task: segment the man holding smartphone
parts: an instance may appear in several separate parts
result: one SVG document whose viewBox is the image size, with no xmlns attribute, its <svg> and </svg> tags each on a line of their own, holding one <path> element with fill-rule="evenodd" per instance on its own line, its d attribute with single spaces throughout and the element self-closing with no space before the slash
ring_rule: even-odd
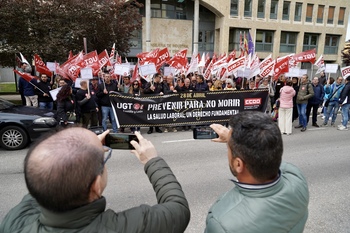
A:
<svg viewBox="0 0 350 233">
<path fill-rule="evenodd" d="M 298 168 L 291 164 L 285 163 L 281 164 L 283 149 L 281 133 L 278 127 L 268 115 L 261 112 L 253 111 L 243 111 L 236 115 L 232 116 L 229 122 L 230 129 L 218 124 L 212 124 L 211 127 L 220 137 L 212 140 L 216 142 L 222 142 L 227 143 L 228 151 L 228 160 L 230 169 L 232 173 L 238 180 L 234 182 L 235 186 L 220 198 L 211 207 L 207 216 L 205 233 L 218 232 L 238 232 L 242 233 L 279 232 L 303 232 L 306 221 L 308 217 L 308 207 L 309 195 L 307 182 Z"/>
<path fill-rule="evenodd" d="M 152 143 L 136 132 L 139 142 L 130 141 L 134 148 L 132 151 L 144 166 L 145 171 L 156 193 L 158 204 L 153 206 L 143 205 L 119 212 L 115 212 L 110 209 L 106 210 L 106 200 L 102 194 L 107 184 L 107 171 L 106 164 L 112 153 L 112 149 L 104 147 L 101 142 L 109 132 L 109 129 L 97 137 L 92 131 L 79 127 L 70 127 L 39 140 L 30 148 L 25 159 L 24 166 L 25 179 L 29 192 L 20 203 L 7 214 L 0 226 L 0 232 L 124 232 L 181 233 L 185 231 L 190 219 L 190 213 L 188 203 L 180 185 L 173 173 L 165 161 L 157 156 L 157 152 Z M 55 147 L 51 146 L 57 143 L 65 146 Z"/>
</svg>

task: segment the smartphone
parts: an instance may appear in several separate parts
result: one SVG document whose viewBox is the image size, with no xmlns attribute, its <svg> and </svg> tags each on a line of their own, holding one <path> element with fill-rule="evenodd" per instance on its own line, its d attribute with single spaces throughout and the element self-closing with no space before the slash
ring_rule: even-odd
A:
<svg viewBox="0 0 350 233">
<path fill-rule="evenodd" d="M 213 129 L 208 126 L 198 126 L 200 127 L 195 127 L 193 130 L 193 138 L 196 139 L 211 139 L 218 138 L 218 135 Z"/>
<path fill-rule="evenodd" d="M 138 142 L 138 140 L 137 136 L 133 134 L 117 133 L 108 133 L 110 134 L 106 135 L 105 141 L 105 145 L 113 149 L 134 149 L 134 147 L 129 143 L 133 140 Z"/>
</svg>

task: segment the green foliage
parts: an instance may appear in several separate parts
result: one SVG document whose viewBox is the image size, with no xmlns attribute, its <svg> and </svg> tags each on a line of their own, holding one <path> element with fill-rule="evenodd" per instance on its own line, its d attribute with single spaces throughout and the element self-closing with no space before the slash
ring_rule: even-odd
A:
<svg viewBox="0 0 350 233">
<path fill-rule="evenodd" d="M 74 0 L 5 0 L 0 2 L 0 64 L 4 66 L 12 66 L 14 63 L 14 54 L 20 52 L 29 60 L 36 52 L 40 55 L 44 61 L 58 61 L 63 62 L 67 59 L 70 49 L 75 54 L 83 50 L 83 38 L 87 37 L 87 46 L 89 52 L 95 50 L 99 52 L 112 47 L 113 43 L 116 43 L 116 50 L 121 55 L 126 55 L 129 51 L 131 45 L 130 41 L 133 31 L 141 29 L 142 23 L 142 17 L 139 12 L 139 8 L 143 6 L 136 1 L 116 0 L 86 0 L 82 1 Z"/>
<path fill-rule="evenodd" d="M 341 52 L 342 54 L 342 60 L 345 65 L 346 66 L 350 66 L 350 40 L 349 40 L 345 43 L 344 48 Z"/>
</svg>

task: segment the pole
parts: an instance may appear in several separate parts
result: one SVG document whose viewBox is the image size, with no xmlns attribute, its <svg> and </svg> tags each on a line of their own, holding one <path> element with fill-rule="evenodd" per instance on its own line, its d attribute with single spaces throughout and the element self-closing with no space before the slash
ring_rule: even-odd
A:
<svg viewBox="0 0 350 233">
<path fill-rule="evenodd" d="M 146 0 L 145 4 L 146 4 L 145 11 L 146 9 L 146 17 L 145 21 L 146 27 L 146 52 L 150 52 L 151 42 L 151 31 L 150 33 L 151 27 L 151 0 Z"/>
<path fill-rule="evenodd" d="M 87 53 L 87 40 L 85 36 L 83 39 L 84 49 L 86 55 Z"/>
</svg>

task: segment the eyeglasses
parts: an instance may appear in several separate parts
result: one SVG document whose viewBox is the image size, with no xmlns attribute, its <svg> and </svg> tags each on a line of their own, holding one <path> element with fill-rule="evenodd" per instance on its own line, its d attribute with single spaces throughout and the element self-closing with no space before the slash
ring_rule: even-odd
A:
<svg viewBox="0 0 350 233">
<path fill-rule="evenodd" d="M 103 167 L 110 158 L 112 154 L 112 149 L 110 147 L 104 146 L 103 145 L 104 152 Z"/>
<path fill-rule="evenodd" d="M 134 86 L 138 86 L 140 84 L 135 84 L 137 83 L 133 84 Z"/>
</svg>

